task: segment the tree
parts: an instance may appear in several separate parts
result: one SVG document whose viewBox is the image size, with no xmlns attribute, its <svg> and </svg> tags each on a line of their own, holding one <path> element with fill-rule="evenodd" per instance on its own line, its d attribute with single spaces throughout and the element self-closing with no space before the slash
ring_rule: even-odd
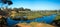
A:
<svg viewBox="0 0 60 27">
<path fill-rule="evenodd" d="M 18 8 L 13 8 L 13 11 L 14 9 L 17 13 L 18 12 Z"/>
<path fill-rule="evenodd" d="M 9 5 L 13 4 L 11 0 L 1 0 L 1 3 L 5 4 L 9 3 L 7 4 Z"/>
<path fill-rule="evenodd" d="M 25 11 L 32 11 L 30 9 L 26 8 L 25 7 Z"/>
<path fill-rule="evenodd" d="M 18 9 L 20 10 L 18 11 L 25 11 L 23 7 L 22 7 Z"/>
<path fill-rule="evenodd" d="M 13 4 L 11 0 L 0 0 L 1 2 L 0 3 L 2 3 L 1 7 L 5 4 L 9 4 L 5 7 L 9 6 Z"/>
</svg>

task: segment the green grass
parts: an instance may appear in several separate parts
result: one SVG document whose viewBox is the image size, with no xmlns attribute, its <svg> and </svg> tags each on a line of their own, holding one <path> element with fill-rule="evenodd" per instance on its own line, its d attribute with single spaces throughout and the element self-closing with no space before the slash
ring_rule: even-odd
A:
<svg viewBox="0 0 60 27">
<path fill-rule="evenodd" d="M 60 19 L 60 15 L 56 16 L 56 17 L 55 21 L 56 20 Z"/>
<path fill-rule="evenodd" d="M 15 16 L 23 16 L 23 15 L 27 16 L 28 19 L 33 19 L 38 17 L 47 16 L 51 15 L 52 14 L 57 14 L 57 12 L 46 12 L 48 13 L 42 12 L 43 13 L 36 11 L 37 12 L 33 11 L 35 12 L 32 11 L 31 12 L 27 12 L 23 13 L 24 12 L 19 13 L 15 13 Z M 57 15 L 56 20 L 59 19 L 60 19 L 60 14 L 59 16 L 60 13 L 58 13 L 58 17 Z"/>
</svg>

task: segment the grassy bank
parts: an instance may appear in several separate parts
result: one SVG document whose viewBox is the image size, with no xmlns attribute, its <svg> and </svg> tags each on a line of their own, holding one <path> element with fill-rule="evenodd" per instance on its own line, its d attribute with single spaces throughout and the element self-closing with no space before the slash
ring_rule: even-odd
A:
<svg viewBox="0 0 60 27">
<path fill-rule="evenodd" d="M 33 19 L 38 17 L 47 16 L 51 15 L 52 14 L 58 14 L 56 18 L 56 19 L 60 19 L 60 14 L 59 16 L 60 13 L 50 11 L 49 13 L 47 10 L 47 12 L 35 11 L 29 11 L 31 12 L 25 11 L 27 12 L 22 12 L 10 14 L 15 17 L 16 16 L 27 16 L 28 19 Z"/>
</svg>

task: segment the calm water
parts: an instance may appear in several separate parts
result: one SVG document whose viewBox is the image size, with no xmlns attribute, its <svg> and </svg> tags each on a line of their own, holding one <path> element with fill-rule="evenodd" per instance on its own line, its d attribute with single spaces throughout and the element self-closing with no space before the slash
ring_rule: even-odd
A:
<svg viewBox="0 0 60 27">
<path fill-rule="evenodd" d="M 42 22 L 42 21 L 46 23 L 50 23 L 54 20 L 57 15 L 55 14 L 53 14 L 49 16 L 44 16 L 40 18 L 36 18 L 32 20 L 29 20 L 25 21 L 26 22 L 28 23 L 33 22 Z M 11 26 L 16 24 L 20 22 L 22 22 L 20 23 L 24 22 L 23 20 L 18 21 L 10 19 L 9 17 L 7 20 L 8 25 Z"/>
<path fill-rule="evenodd" d="M 36 18 L 32 21 L 36 22 L 40 22 L 51 23 L 55 18 L 56 16 L 57 15 L 53 14 L 49 16 L 44 16 L 40 18 Z"/>
</svg>

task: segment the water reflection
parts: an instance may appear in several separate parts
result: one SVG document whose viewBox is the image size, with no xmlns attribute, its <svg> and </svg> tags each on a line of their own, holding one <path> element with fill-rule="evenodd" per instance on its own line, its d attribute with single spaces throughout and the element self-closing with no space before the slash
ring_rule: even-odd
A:
<svg viewBox="0 0 60 27">
<path fill-rule="evenodd" d="M 27 22 L 25 23 L 35 22 L 39 22 L 50 23 L 55 19 L 56 15 L 54 14 L 53 14 L 49 16 L 44 16 L 40 18 L 36 18 L 31 20 L 25 20 L 27 21 L 21 20 L 13 20 L 9 18 L 7 20 L 8 25 L 11 26 L 16 24 L 20 22 L 20 23 Z"/>
</svg>

